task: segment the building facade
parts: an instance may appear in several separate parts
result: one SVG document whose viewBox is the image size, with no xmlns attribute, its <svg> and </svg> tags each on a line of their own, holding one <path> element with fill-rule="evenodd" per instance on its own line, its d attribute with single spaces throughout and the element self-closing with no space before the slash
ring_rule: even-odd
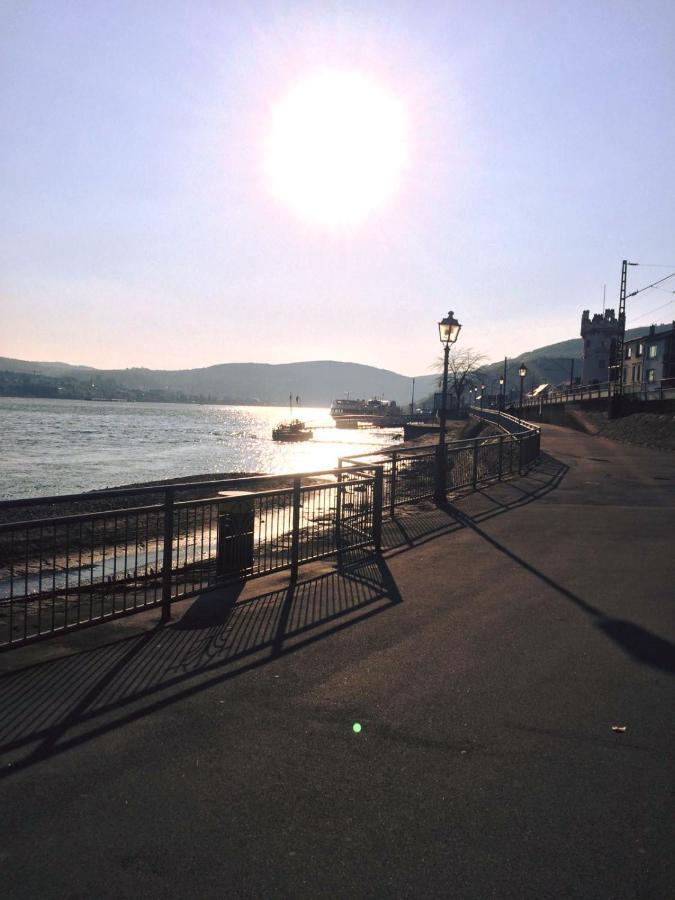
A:
<svg viewBox="0 0 675 900">
<path fill-rule="evenodd" d="M 601 314 L 594 314 L 591 319 L 589 310 L 583 310 L 581 325 L 581 334 L 583 341 L 583 367 L 581 384 L 588 385 L 607 382 L 610 378 L 609 367 L 612 363 L 615 353 L 619 326 L 614 309 L 607 309 Z"/>
<path fill-rule="evenodd" d="M 661 380 L 675 379 L 675 322 L 672 328 L 657 333 L 653 325 L 645 335 L 624 342 L 623 379 L 627 392 L 659 390 Z"/>
</svg>

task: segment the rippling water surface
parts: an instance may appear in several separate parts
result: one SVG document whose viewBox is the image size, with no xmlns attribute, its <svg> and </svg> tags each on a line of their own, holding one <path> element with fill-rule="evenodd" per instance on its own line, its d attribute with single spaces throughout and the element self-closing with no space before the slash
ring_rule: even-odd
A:
<svg viewBox="0 0 675 900">
<path fill-rule="evenodd" d="M 288 411 L 278 407 L 249 407 L 0 398 L 0 499 L 76 492 L 152 480 L 210 473 L 235 472 L 276 473 L 319 470 L 335 467 L 338 457 L 373 449 L 393 441 L 399 432 L 387 429 L 337 430 L 326 408 L 303 408 L 299 416 L 315 429 L 313 441 L 288 444 L 271 441 L 272 427 L 288 416 Z"/>
</svg>

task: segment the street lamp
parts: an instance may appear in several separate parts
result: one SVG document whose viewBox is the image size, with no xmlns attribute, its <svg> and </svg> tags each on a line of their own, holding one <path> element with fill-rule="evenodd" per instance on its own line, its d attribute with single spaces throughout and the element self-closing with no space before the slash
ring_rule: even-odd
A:
<svg viewBox="0 0 675 900">
<path fill-rule="evenodd" d="M 444 361 L 440 421 L 439 441 L 436 453 L 436 501 L 445 502 L 446 496 L 446 463 L 445 454 L 448 377 L 448 370 L 450 345 L 456 343 L 461 327 L 460 323 L 454 318 L 454 313 L 450 311 L 447 317 L 438 322 L 440 342 L 444 344 Z"/>
<path fill-rule="evenodd" d="M 505 406 L 505 397 L 503 397 L 505 380 L 503 376 L 500 376 L 499 381 L 500 389 L 498 406 L 499 410 L 504 410 Z"/>
<path fill-rule="evenodd" d="M 481 386 L 480 407 L 481 416 L 482 418 L 483 410 L 484 396 L 485 388 L 485 384 L 481 382 Z"/>
<path fill-rule="evenodd" d="M 519 412 L 519 419 L 522 419 L 523 388 L 525 378 L 527 374 L 527 369 L 524 363 L 521 363 L 518 372 L 520 379 L 520 389 Z"/>
</svg>

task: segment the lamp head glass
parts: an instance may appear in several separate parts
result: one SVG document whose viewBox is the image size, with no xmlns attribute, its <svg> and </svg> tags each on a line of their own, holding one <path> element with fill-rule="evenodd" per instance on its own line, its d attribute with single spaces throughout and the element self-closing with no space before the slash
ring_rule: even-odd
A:
<svg viewBox="0 0 675 900">
<path fill-rule="evenodd" d="M 439 330 L 439 334 L 441 342 L 447 345 L 455 343 L 458 337 L 461 327 L 460 323 L 455 319 L 453 311 L 450 311 L 447 317 L 441 320 L 438 324 Z"/>
</svg>

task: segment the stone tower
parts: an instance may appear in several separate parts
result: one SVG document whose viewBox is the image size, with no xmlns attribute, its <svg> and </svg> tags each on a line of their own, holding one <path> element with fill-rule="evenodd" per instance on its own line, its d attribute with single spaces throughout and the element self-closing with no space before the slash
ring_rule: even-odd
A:
<svg viewBox="0 0 675 900">
<path fill-rule="evenodd" d="M 610 378 L 608 368 L 613 362 L 619 326 L 614 309 L 608 309 L 602 314 L 594 314 L 591 320 L 588 309 L 583 311 L 581 325 L 581 335 L 583 339 L 583 365 L 582 384 L 586 385 L 607 382 Z"/>
</svg>

